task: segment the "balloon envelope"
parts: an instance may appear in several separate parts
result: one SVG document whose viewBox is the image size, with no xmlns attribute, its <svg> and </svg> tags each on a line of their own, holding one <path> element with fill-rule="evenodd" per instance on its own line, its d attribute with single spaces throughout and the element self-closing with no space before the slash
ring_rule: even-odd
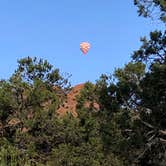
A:
<svg viewBox="0 0 166 166">
<path fill-rule="evenodd" d="M 90 44 L 87 42 L 82 42 L 80 45 L 80 50 L 84 53 L 82 54 L 87 54 L 87 52 L 88 52 L 90 48 Z"/>
</svg>

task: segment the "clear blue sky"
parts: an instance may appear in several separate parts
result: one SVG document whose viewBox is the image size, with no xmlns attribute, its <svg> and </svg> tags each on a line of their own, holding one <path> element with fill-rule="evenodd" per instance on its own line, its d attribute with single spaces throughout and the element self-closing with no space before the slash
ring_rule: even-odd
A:
<svg viewBox="0 0 166 166">
<path fill-rule="evenodd" d="M 164 25 L 137 16 L 136 8 L 133 4 L 132 0 L 62 0 L 4 0 L 0 2 L 0 70 L 0 78 L 9 78 L 17 66 L 17 60 L 26 56 L 39 57 L 47 60 L 56 67 L 60 69 L 62 73 L 66 72 L 72 74 L 70 80 L 73 85 L 75 84 L 84 82 L 88 80 L 94 82 L 103 73 L 109 74 L 113 72 L 116 67 L 121 67 L 130 60 L 131 53 L 140 46 L 139 38 L 142 36 L 148 35 L 151 30 L 164 28 Z M 86 57 L 82 55 L 79 49 L 79 44 L 83 41 L 88 41 L 91 43 L 92 47 Z"/>
</svg>

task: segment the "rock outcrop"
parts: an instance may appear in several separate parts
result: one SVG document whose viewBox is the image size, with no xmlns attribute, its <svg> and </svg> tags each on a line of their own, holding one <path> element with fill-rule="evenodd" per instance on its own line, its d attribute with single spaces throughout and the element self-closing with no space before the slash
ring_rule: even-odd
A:
<svg viewBox="0 0 166 166">
<path fill-rule="evenodd" d="M 70 113 L 75 117 L 77 117 L 76 106 L 77 105 L 76 96 L 79 95 L 80 91 L 84 88 L 84 84 L 79 84 L 77 85 L 71 89 L 71 90 L 67 95 L 67 97 L 65 101 L 60 107 L 57 111 L 57 112 L 60 116 L 64 116 L 66 113 Z"/>
<path fill-rule="evenodd" d="M 71 90 L 67 95 L 67 97 L 65 101 L 60 107 L 57 111 L 57 112 L 60 116 L 64 116 L 67 113 L 71 113 L 74 117 L 78 117 L 76 116 L 78 115 L 76 110 L 77 102 L 76 98 L 80 93 L 83 88 L 84 88 L 84 84 L 79 84 L 75 86 L 71 89 Z M 85 105 L 84 106 L 88 108 L 92 106 L 93 106 L 93 107 L 97 112 L 100 108 L 99 107 L 99 104 L 96 102 L 91 103 L 90 101 L 86 101 Z"/>
</svg>

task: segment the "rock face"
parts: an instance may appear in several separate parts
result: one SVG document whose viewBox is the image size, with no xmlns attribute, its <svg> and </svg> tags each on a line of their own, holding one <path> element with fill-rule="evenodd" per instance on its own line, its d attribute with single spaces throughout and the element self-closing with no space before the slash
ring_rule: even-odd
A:
<svg viewBox="0 0 166 166">
<path fill-rule="evenodd" d="M 75 117 L 77 117 L 76 106 L 77 104 L 76 97 L 84 87 L 84 84 L 79 84 L 74 87 L 72 89 L 67 95 L 67 98 L 65 102 L 60 107 L 57 111 L 57 112 L 60 116 L 64 116 L 66 113 L 70 113 Z"/>
<path fill-rule="evenodd" d="M 84 88 L 84 84 L 79 84 L 74 87 L 72 89 L 67 95 L 66 101 L 63 103 L 57 111 L 57 112 L 60 116 L 64 116 L 66 113 L 70 113 L 75 117 L 77 117 L 78 113 L 77 115 L 76 107 L 77 105 L 76 96 L 79 95 L 80 91 Z M 88 101 L 87 101 L 84 106 L 88 108 L 92 106 L 93 106 L 93 107 L 97 112 L 100 108 L 99 107 L 99 104 L 95 102 L 93 103 L 92 103 Z"/>
</svg>

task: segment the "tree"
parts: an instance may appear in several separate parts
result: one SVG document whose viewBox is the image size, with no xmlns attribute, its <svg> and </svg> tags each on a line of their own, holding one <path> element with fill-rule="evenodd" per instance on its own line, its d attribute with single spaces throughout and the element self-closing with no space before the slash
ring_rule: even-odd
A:
<svg viewBox="0 0 166 166">
<path fill-rule="evenodd" d="M 132 155 L 135 156 L 135 162 L 140 165 L 157 165 L 162 166 L 166 161 L 165 155 L 166 151 L 166 145 L 165 147 L 166 137 L 166 116 L 165 112 L 166 108 L 166 86 L 165 82 L 166 80 L 166 57 L 165 32 L 156 31 L 150 33 L 150 39 L 148 40 L 145 38 L 142 39 L 142 45 L 139 50 L 135 51 L 132 57 L 134 59 L 130 63 L 125 66 L 125 68 L 116 70 L 115 73 L 116 78 L 118 79 L 116 84 L 117 88 L 116 93 L 119 100 L 120 98 L 120 103 L 122 110 L 126 109 L 133 114 L 131 118 L 131 124 L 129 128 L 129 139 L 133 142 L 132 146 L 135 150 Z M 139 144 L 137 144 L 136 137 L 139 141 Z M 124 129 L 121 126 L 120 129 Z M 123 121 L 125 126 L 125 121 Z"/>
<path fill-rule="evenodd" d="M 9 80 L 2 80 L 0 83 L 0 124 L 1 138 L 6 138 L 9 145 L 12 143 L 12 148 L 16 150 L 17 154 L 10 154 L 21 159 L 22 154 L 24 156 L 26 151 L 27 156 L 26 160 L 30 161 L 39 156 L 39 151 L 42 155 L 42 153 L 48 154 L 50 148 L 54 137 L 49 135 L 52 134 L 52 130 L 56 128 L 54 124 L 58 124 L 55 115 L 56 110 L 61 102 L 61 100 L 65 98 L 65 93 L 68 87 L 67 79 L 61 76 L 58 69 L 53 69 L 53 66 L 46 61 L 40 59 L 27 57 L 22 59 L 18 61 L 19 65 L 17 69 Z M 46 161 L 45 157 L 42 161 L 39 159 L 35 160 L 36 163 Z M 11 160 L 8 160 L 9 164 L 13 164 Z M 40 150 L 38 150 L 39 145 L 41 145 Z M 49 131 L 48 130 L 47 126 L 50 126 Z M 64 93 L 58 93 L 63 91 Z"/>
<path fill-rule="evenodd" d="M 23 58 L 19 60 L 18 61 L 18 68 L 15 73 L 15 75 L 19 75 L 21 78 L 23 80 L 29 83 L 33 83 L 36 79 L 40 80 L 48 84 L 53 86 L 54 85 L 63 87 L 64 86 L 68 83 L 68 79 L 61 76 L 59 72 L 59 69 L 53 69 L 53 66 L 46 60 L 40 59 L 38 60 L 35 56 L 34 58 L 28 57 L 24 58 Z"/>
<path fill-rule="evenodd" d="M 101 132 L 104 146 L 106 153 L 112 153 L 118 156 L 122 159 L 124 165 L 130 165 L 135 163 L 136 158 L 143 148 L 143 138 L 141 134 L 140 129 L 137 124 L 135 125 L 137 121 L 137 117 L 139 113 L 138 107 L 140 104 L 140 96 L 142 89 L 140 84 L 145 75 L 145 65 L 140 62 L 129 62 L 124 68 L 120 68 L 116 69 L 114 74 L 111 80 L 111 77 L 104 75 L 98 80 L 96 85 L 98 88 L 99 101 L 103 108 L 100 113 L 101 128 Z"/>
<path fill-rule="evenodd" d="M 139 16 L 148 17 L 154 18 L 156 17 L 161 20 L 165 23 L 166 23 L 166 1 L 164 0 L 134 0 L 134 4 L 138 7 L 138 12 Z"/>
<path fill-rule="evenodd" d="M 140 114 L 140 123 L 142 123 L 141 127 L 144 129 L 142 134 L 144 138 L 146 147 L 140 157 L 140 162 L 147 164 L 152 163 L 155 165 L 163 165 L 166 161 L 165 155 L 166 151 L 166 145 L 165 147 L 166 137 L 166 112 L 165 114 L 166 108 L 166 83 L 165 85 L 166 77 L 166 39 L 165 32 L 162 34 L 160 31 L 150 32 L 150 40 L 144 39 L 142 45 L 139 50 L 135 51 L 133 55 L 133 61 L 140 61 L 147 64 L 147 71 L 143 79 L 140 84 L 142 91 L 140 95 L 140 108 L 139 106 Z"/>
<path fill-rule="evenodd" d="M 98 98 L 104 115 L 100 117 L 102 136 L 105 150 L 112 152 L 114 154 L 119 154 L 123 161 L 129 164 L 142 165 L 155 165 L 162 166 L 166 161 L 165 155 L 166 151 L 166 112 L 166 71 L 166 40 L 165 32 L 157 31 L 150 33 L 150 39 L 144 38 L 141 39 L 142 43 L 141 47 L 132 54 L 132 61 L 125 65 L 124 68 L 119 68 L 115 70 L 113 81 L 112 82 L 109 76 L 103 75 L 100 80 L 98 80 L 96 85 L 98 93 Z M 128 156 L 125 155 L 128 151 Z"/>
<path fill-rule="evenodd" d="M 153 31 L 155 32 L 150 32 L 150 39 L 148 39 L 145 37 L 141 38 L 142 46 L 136 52 L 135 50 L 132 56 L 133 61 L 137 62 L 141 62 L 150 65 L 147 67 L 150 67 L 153 63 L 157 63 L 161 64 L 166 62 L 166 31 L 162 33 L 161 31 Z"/>
</svg>

